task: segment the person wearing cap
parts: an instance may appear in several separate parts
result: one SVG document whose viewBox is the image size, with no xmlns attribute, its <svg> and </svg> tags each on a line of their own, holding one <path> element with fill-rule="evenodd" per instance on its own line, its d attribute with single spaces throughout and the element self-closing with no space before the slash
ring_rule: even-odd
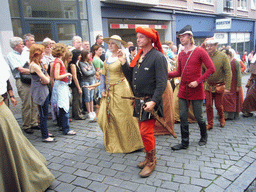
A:
<svg viewBox="0 0 256 192">
<path fill-rule="evenodd" d="M 113 53 L 105 61 L 103 67 L 100 82 L 101 101 L 100 106 L 98 117 L 98 123 L 103 132 L 104 142 L 105 148 L 108 153 L 129 153 L 144 148 L 140 134 L 139 128 L 137 120 L 133 116 L 133 108 L 130 100 L 126 99 L 122 99 L 122 97 L 133 97 L 132 91 L 126 78 L 121 68 L 121 63 L 118 59 L 118 50 L 125 50 L 127 43 L 121 39 L 121 37 L 117 35 L 113 35 L 113 36 L 103 39 L 108 45 L 109 50 Z"/>
<path fill-rule="evenodd" d="M 207 130 L 209 130 L 213 128 L 213 117 L 214 119 L 213 110 L 213 100 L 215 100 L 215 106 L 219 115 L 220 127 L 224 127 L 225 125 L 225 121 L 223 104 L 223 100 L 224 94 L 226 94 L 230 93 L 232 76 L 232 72 L 229 59 L 228 58 L 226 54 L 217 50 L 217 48 L 218 42 L 213 38 L 207 38 L 203 44 L 203 47 L 205 47 L 215 67 L 215 73 L 211 75 L 208 79 L 205 84 L 206 105 L 207 121 L 208 121 Z"/>
<path fill-rule="evenodd" d="M 129 66 L 124 53 L 119 52 L 119 59 L 122 64 L 122 69 L 126 77 L 130 83 L 135 97 L 135 105 L 134 116 L 138 118 L 140 130 L 143 142 L 145 147 L 146 153 L 146 157 L 144 161 L 139 163 L 137 166 L 143 170 L 138 174 L 142 177 L 147 177 L 151 175 L 155 168 L 156 164 L 156 154 L 155 145 L 154 128 L 156 120 L 151 112 L 154 110 L 161 117 L 163 117 L 163 111 L 162 96 L 166 88 L 167 82 L 167 62 L 165 57 L 163 54 L 163 50 L 160 41 L 158 32 L 155 29 L 138 27 L 135 30 L 137 34 L 137 44 L 141 49 L 132 61 Z M 154 42 L 154 47 L 152 45 Z"/>
<path fill-rule="evenodd" d="M 181 143 L 172 147 L 173 150 L 187 149 L 189 145 L 189 134 L 188 113 L 189 105 L 192 104 L 193 108 L 194 115 L 198 123 L 200 129 L 200 133 L 201 137 L 198 144 L 201 146 L 207 144 L 207 136 L 206 123 L 203 117 L 203 99 L 205 99 L 204 88 L 203 82 L 212 75 L 215 71 L 214 65 L 206 51 L 202 47 L 195 47 L 191 25 L 187 25 L 179 31 L 177 35 L 180 41 L 184 48 L 178 55 L 178 66 L 177 71 L 169 72 L 168 78 L 181 77 L 179 91 L 178 95 L 179 99 L 180 124 L 181 136 Z M 203 62 L 207 69 L 203 76 L 201 73 Z"/>
</svg>

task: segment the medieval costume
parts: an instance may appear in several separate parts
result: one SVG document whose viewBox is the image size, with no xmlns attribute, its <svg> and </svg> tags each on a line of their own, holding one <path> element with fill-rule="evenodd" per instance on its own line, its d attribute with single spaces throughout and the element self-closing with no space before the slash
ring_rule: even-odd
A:
<svg viewBox="0 0 256 192">
<path fill-rule="evenodd" d="M 240 110 L 241 112 L 242 106 L 242 101 L 240 90 L 241 92 L 240 86 L 241 88 L 241 66 L 239 62 L 235 59 L 233 59 L 230 64 L 231 65 L 232 75 L 231 86 L 230 93 L 224 95 L 223 100 L 224 113 L 225 119 L 227 119 L 231 120 L 237 118 L 239 115 Z M 239 91 L 237 91 L 237 87 L 239 87 Z"/>
<path fill-rule="evenodd" d="M 123 97 L 133 97 L 133 95 L 128 82 L 123 73 L 121 66 L 121 62 L 115 57 L 110 56 L 105 60 L 103 68 L 101 78 L 101 92 L 105 92 L 106 96 L 101 98 L 100 107 L 98 117 L 98 122 L 100 127 L 103 132 L 104 140 L 104 144 L 107 152 L 112 153 L 128 153 L 144 148 L 142 141 L 139 130 L 138 121 L 133 116 L 133 108 L 130 100 L 120 98 Z M 106 41 L 106 38 L 103 39 Z"/>
<path fill-rule="evenodd" d="M 46 190 L 51 184 L 55 178 L 51 173 L 46 166 L 46 161 L 42 154 L 40 154 L 32 144 L 28 140 L 23 134 L 15 118 L 9 108 L 4 104 L 2 96 L 0 96 L 0 147 L 1 145 L 0 154 L 0 192 L 42 192 Z M 6 92 L 6 82 L 9 77 L 8 67 L 4 63 L 5 61 L 3 57 L 0 48 L 0 59 L 2 64 L 0 72 L 0 95 Z"/>
<path fill-rule="evenodd" d="M 191 102 L 193 107 L 194 114 L 200 128 L 201 138 L 199 142 L 199 146 L 207 144 L 207 139 L 206 124 L 203 118 L 203 112 L 202 108 L 203 104 L 203 99 L 205 99 L 203 82 L 213 74 L 215 70 L 214 66 L 209 56 L 205 50 L 199 47 L 195 47 L 193 40 L 192 26 L 188 25 L 181 29 L 178 34 L 178 37 L 182 35 L 183 38 L 190 38 L 190 44 L 184 45 L 184 50 L 179 53 L 178 60 L 178 67 L 177 71 L 169 72 L 169 78 L 177 77 L 181 77 L 180 87 L 178 95 L 179 99 L 179 106 L 181 125 L 180 123 L 181 135 L 182 143 L 172 147 L 173 150 L 187 149 L 189 145 L 189 136 L 188 113 L 188 109 Z M 202 66 L 203 62 L 207 69 L 206 71 L 202 76 Z M 195 83 L 198 85 L 192 87 L 191 83 Z M 188 51 L 185 52 L 187 46 Z"/>
<path fill-rule="evenodd" d="M 176 85 L 174 92 L 174 118 L 176 123 L 179 123 L 180 121 L 179 103 L 179 99 L 178 95 L 179 91 L 180 83 Z M 196 121 L 193 111 L 193 106 L 191 105 L 189 106 L 188 117 L 188 122 L 191 123 L 195 123 Z"/>
<path fill-rule="evenodd" d="M 256 77 L 256 62 L 250 64 L 249 70 L 251 73 L 251 75 L 249 79 L 248 80 L 246 87 L 248 88 L 246 96 L 243 103 L 242 109 L 243 115 L 244 117 L 248 117 L 253 116 L 253 113 L 250 112 L 255 111 L 256 111 Z"/>
<path fill-rule="evenodd" d="M 162 96 L 163 102 L 163 107 L 164 117 L 159 117 L 161 123 L 157 121 L 156 121 L 154 129 L 154 135 L 162 135 L 171 134 L 175 137 L 173 138 L 177 138 L 177 137 L 174 131 L 174 121 L 175 123 L 174 115 L 172 114 L 176 113 L 174 111 L 174 105 L 175 105 L 173 101 L 174 99 L 174 95 L 171 84 L 169 81 L 167 81 L 167 85 L 165 90 Z M 166 125 L 168 126 L 163 126 L 163 124 Z"/>
<path fill-rule="evenodd" d="M 126 77 L 131 84 L 132 89 L 135 97 L 135 105 L 134 116 L 138 118 L 139 122 L 140 131 L 145 148 L 146 152 L 146 159 L 142 162 L 138 164 L 138 167 L 143 169 L 142 170 L 139 175 L 142 177 L 148 177 L 152 173 L 155 168 L 156 162 L 155 139 L 153 130 L 155 125 L 156 120 L 153 114 L 145 111 L 144 108 L 147 102 L 153 101 L 156 104 L 154 108 L 155 114 L 157 114 L 161 117 L 163 117 L 163 110 L 162 95 L 166 89 L 167 77 L 167 62 L 165 57 L 162 53 L 162 47 L 159 38 L 158 32 L 151 28 L 147 28 L 137 27 L 135 31 L 151 39 L 155 46 L 159 51 L 152 47 L 150 51 L 148 52 L 142 58 L 143 48 L 137 54 L 129 66 L 127 62 L 122 66 L 123 71 Z"/>
<path fill-rule="evenodd" d="M 223 127 L 225 126 L 225 120 L 223 108 L 223 102 L 224 90 L 230 90 L 231 86 L 232 73 L 231 69 L 230 62 L 226 54 L 222 52 L 216 50 L 212 55 L 210 55 L 211 59 L 214 64 L 215 68 L 215 73 L 211 75 L 205 84 L 206 106 L 207 119 L 208 123 L 207 128 L 208 130 L 213 128 L 213 100 L 215 100 L 215 106 L 217 110 L 219 116 L 220 126 Z M 215 45 L 219 44 L 218 43 L 215 39 L 210 39 L 206 41 L 206 44 Z"/>
</svg>

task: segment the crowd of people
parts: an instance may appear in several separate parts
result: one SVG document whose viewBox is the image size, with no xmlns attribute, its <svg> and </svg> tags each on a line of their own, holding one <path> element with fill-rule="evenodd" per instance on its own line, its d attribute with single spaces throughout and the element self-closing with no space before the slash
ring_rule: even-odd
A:
<svg viewBox="0 0 256 192">
<path fill-rule="evenodd" d="M 136 165 L 141 168 L 140 177 L 148 177 L 155 170 L 156 162 L 155 134 L 171 134 L 176 138 L 174 130 L 174 123 L 180 123 L 181 137 L 181 143 L 172 147 L 173 150 L 187 149 L 189 145 L 189 123 L 198 122 L 201 137 L 198 143 L 200 147 L 207 144 L 207 130 L 214 129 L 213 101 L 217 110 L 220 127 L 225 127 L 226 120 L 232 120 L 239 117 L 239 113 L 243 112 L 243 117 L 250 117 L 256 109 L 256 56 L 253 51 L 248 56 L 246 51 L 242 57 L 231 47 L 221 47 L 217 50 L 218 42 L 213 38 L 207 38 L 201 46 L 195 46 L 191 25 L 187 25 L 178 32 L 177 36 L 181 43 L 178 49 L 171 41 L 161 44 L 158 32 L 155 29 L 136 27 L 138 51 L 132 42 L 124 42 L 118 34 L 105 38 L 101 35 L 96 36 L 96 42 L 91 48 L 88 41 L 84 41 L 78 36 L 73 36 L 71 47 L 61 43 L 56 43 L 48 37 L 44 39 L 42 44 L 36 44 L 34 34 L 25 34 L 23 39 L 17 36 L 10 39 L 11 52 L 7 56 L 7 61 L 15 79 L 18 93 L 22 103 L 22 109 L 23 131 L 28 134 L 33 134 L 36 129 L 41 129 L 42 142 L 56 142 L 54 135 L 48 132 L 47 123 L 50 108 L 52 120 L 57 120 L 57 124 L 64 135 L 77 135 L 75 131 L 70 129 L 70 120 L 83 120 L 87 117 L 91 121 L 97 122 L 103 133 L 104 143 L 106 151 L 110 153 L 129 153 L 139 150 L 144 150 L 146 154 L 145 160 Z M 0 108 L 9 113 L 7 108 L 2 106 L 2 100 L 9 106 L 8 95 L 14 107 L 17 103 L 9 80 L 5 77 L 4 90 L 0 102 Z M 250 72 L 251 76 L 246 86 L 248 90 L 244 100 L 241 81 L 243 72 Z M 203 117 L 203 105 L 206 105 L 207 124 Z M 16 137 L 22 137 L 22 140 L 26 140 L 21 131 Z M 104 49 L 103 42 L 108 43 L 108 50 Z M 4 114 L 1 121 L 7 121 Z M 30 146 L 34 154 L 38 152 Z M 10 125 L 6 125 L 5 129 L 10 129 Z M 31 145 L 28 141 L 24 141 L 27 145 Z M 44 160 L 39 154 L 38 159 Z M 18 124 L 14 125 L 18 130 Z M 71 109 L 71 118 L 69 113 Z"/>
</svg>

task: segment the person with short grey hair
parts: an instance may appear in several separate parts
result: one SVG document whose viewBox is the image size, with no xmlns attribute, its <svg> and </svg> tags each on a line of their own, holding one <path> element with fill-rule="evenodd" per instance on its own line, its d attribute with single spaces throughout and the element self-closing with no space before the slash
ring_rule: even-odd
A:
<svg viewBox="0 0 256 192">
<path fill-rule="evenodd" d="M 16 45 L 20 44 L 22 42 L 23 45 L 23 40 L 19 37 L 14 37 L 10 39 L 10 45 L 12 49 L 14 49 Z"/>
<path fill-rule="evenodd" d="M 72 38 L 72 41 L 73 47 L 69 50 L 72 51 L 76 49 L 81 51 L 82 49 L 82 38 L 79 36 L 75 36 Z"/>
<path fill-rule="evenodd" d="M 22 104 L 22 112 L 23 128 L 26 133 L 31 134 L 34 132 L 32 129 L 39 129 L 38 124 L 37 114 L 38 110 L 36 106 L 32 101 L 31 95 L 30 92 L 30 84 L 23 83 L 20 79 L 20 74 L 30 74 L 29 69 L 23 67 L 27 61 L 23 59 L 22 55 L 21 55 L 24 50 L 24 45 L 22 39 L 19 37 L 14 37 L 10 39 L 10 46 L 11 46 L 13 50 L 7 55 L 7 60 L 12 72 L 13 76 L 16 80 L 16 84 L 19 96 L 21 98 Z"/>
<path fill-rule="evenodd" d="M 33 43 L 34 45 L 35 43 L 35 39 L 34 35 L 33 35 L 29 33 L 27 35 L 26 33 L 23 37 L 25 46 L 22 53 L 22 56 L 25 61 L 30 63 L 29 56 L 29 50 Z"/>
<path fill-rule="evenodd" d="M 48 42 L 48 43 L 52 43 L 52 40 L 48 37 L 46 37 L 43 41 L 43 43 Z"/>
</svg>

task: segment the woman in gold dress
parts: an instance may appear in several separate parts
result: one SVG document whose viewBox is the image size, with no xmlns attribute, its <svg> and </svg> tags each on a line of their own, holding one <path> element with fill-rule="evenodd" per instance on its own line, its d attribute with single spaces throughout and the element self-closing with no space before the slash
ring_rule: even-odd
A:
<svg viewBox="0 0 256 192">
<path fill-rule="evenodd" d="M 98 119 L 99 125 L 103 132 L 104 140 L 104 144 L 107 152 L 112 153 L 128 153 L 144 148 L 140 133 L 137 119 L 133 117 L 133 108 L 130 100 L 126 99 L 122 99 L 122 96 L 127 97 L 132 97 L 133 95 L 128 82 L 125 77 L 122 71 L 121 67 L 121 63 L 118 59 L 118 50 L 125 47 L 127 45 L 118 35 L 114 35 L 108 38 L 104 38 L 104 42 L 109 43 L 109 50 L 113 53 L 105 60 L 102 72 L 101 79 L 101 95 L 102 95 L 99 112 Z"/>
</svg>

